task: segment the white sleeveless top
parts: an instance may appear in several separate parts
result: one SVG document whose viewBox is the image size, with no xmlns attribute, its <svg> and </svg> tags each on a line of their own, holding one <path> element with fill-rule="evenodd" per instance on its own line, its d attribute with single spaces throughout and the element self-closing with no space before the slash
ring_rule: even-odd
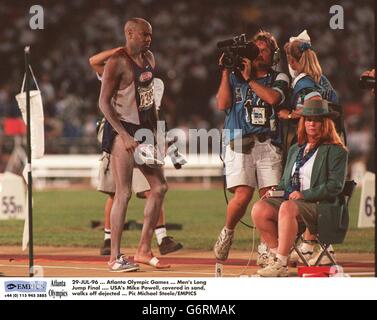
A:
<svg viewBox="0 0 377 320">
<path fill-rule="evenodd" d="M 140 120 L 139 115 L 138 108 L 135 96 L 135 82 L 133 81 L 129 86 L 124 89 L 118 90 L 112 99 L 112 105 L 115 110 L 119 120 L 138 125 L 140 125 Z"/>
</svg>

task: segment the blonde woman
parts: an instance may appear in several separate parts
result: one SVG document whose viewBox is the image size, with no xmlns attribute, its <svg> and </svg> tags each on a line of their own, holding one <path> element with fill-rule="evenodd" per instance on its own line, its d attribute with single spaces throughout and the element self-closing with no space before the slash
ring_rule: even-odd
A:
<svg viewBox="0 0 377 320">
<path fill-rule="evenodd" d="M 313 99 L 322 99 L 326 100 L 332 104 L 338 105 L 339 103 L 338 95 L 325 75 L 323 75 L 321 67 L 316 54 L 310 42 L 301 40 L 294 40 L 294 41 L 286 43 L 284 47 L 286 54 L 290 73 L 292 77 L 292 91 L 290 105 L 292 106 L 293 112 L 286 110 L 282 110 L 279 115 L 281 118 L 288 119 L 297 119 L 299 118 L 305 101 Z"/>
</svg>

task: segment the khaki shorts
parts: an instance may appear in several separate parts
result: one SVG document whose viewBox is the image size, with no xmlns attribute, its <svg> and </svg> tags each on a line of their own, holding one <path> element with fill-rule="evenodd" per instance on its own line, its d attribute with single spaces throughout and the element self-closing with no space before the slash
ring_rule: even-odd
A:
<svg viewBox="0 0 377 320">
<path fill-rule="evenodd" d="M 318 207 L 317 203 L 307 202 L 303 200 L 290 200 L 295 202 L 299 209 L 300 218 L 301 216 L 305 222 L 305 223 L 311 234 L 317 234 L 317 229 L 318 211 Z M 279 210 L 280 206 L 284 201 L 288 201 L 283 198 L 269 198 L 262 201 L 265 201 L 274 207 Z"/>
<path fill-rule="evenodd" d="M 244 185 L 259 189 L 277 185 L 281 179 L 282 171 L 282 153 L 277 147 L 272 144 L 270 139 L 269 139 L 262 143 L 257 140 L 250 154 L 239 153 L 232 150 L 229 145 L 227 145 L 225 155 L 225 172 L 227 188 L 232 189 L 238 186 Z"/>
<path fill-rule="evenodd" d="M 115 194 L 115 184 L 111 170 L 110 165 L 110 155 L 104 152 L 100 160 L 99 176 L 99 180 L 97 190 L 104 193 L 109 194 Z M 150 186 L 146 178 L 138 168 L 133 168 L 132 186 L 132 190 L 138 197 L 143 198 L 145 197 L 144 193 L 150 190 Z"/>
</svg>

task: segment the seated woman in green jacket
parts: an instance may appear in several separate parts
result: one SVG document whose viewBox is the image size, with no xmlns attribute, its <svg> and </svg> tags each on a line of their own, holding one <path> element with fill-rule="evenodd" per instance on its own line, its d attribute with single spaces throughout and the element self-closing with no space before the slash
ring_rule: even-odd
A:
<svg viewBox="0 0 377 320">
<path fill-rule="evenodd" d="M 260 276 L 269 277 L 279 277 L 288 276 L 287 260 L 298 231 L 298 221 L 305 220 L 311 234 L 317 234 L 318 207 L 322 204 L 321 215 L 326 215 L 326 208 L 332 206 L 336 207 L 339 202 L 338 197 L 341 193 L 345 182 L 348 154 L 345 147 L 336 131 L 333 119 L 339 114 L 329 111 L 327 100 L 307 100 L 304 105 L 297 132 L 298 142 L 290 148 L 287 161 L 282 178 L 276 190 L 284 190 L 284 197 L 271 197 L 271 191 L 266 195 L 266 199 L 258 201 L 253 207 L 251 215 L 257 229 L 270 248 L 271 258 L 267 266 L 257 272 Z"/>
</svg>

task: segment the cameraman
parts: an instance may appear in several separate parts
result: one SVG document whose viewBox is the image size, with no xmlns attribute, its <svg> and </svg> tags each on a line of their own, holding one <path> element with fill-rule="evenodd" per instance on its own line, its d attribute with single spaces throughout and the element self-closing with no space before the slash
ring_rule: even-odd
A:
<svg viewBox="0 0 377 320">
<path fill-rule="evenodd" d="M 213 249 L 217 260 L 226 260 L 232 243 L 235 227 L 244 214 L 256 188 L 259 190 L 260 198 L 272 187 L 277 185 L 281 177 L 282 169 L 282 161 L 281 150 L 282 138 L 276 110 L 285 100 L 289 86 L 289 79 L 286 74 L 273 70 L 272 66 L 277 64 L 278 45 L 272 34 L 261 30 L 254 36 L 253 41 L 259 50 L 259 54 L 253 61 L 249 58 L 243 57 L 243 68 L 236 68 L 232 70 L 223 67 L 224 54 L 220 59 L 220 64 L 223 68 L 221 81 L 217 96 L 217 103 L 218 109 L 226 112 L 225 127 L 225 170 L 227 189 L 235 195 L 228 203 L 226 215 L 226 222 Z M 235 129 L 241 129 L 242 135 L 236 136 Z M 241 142 L 242 148 L 236 148 Z"/>
</svg>

